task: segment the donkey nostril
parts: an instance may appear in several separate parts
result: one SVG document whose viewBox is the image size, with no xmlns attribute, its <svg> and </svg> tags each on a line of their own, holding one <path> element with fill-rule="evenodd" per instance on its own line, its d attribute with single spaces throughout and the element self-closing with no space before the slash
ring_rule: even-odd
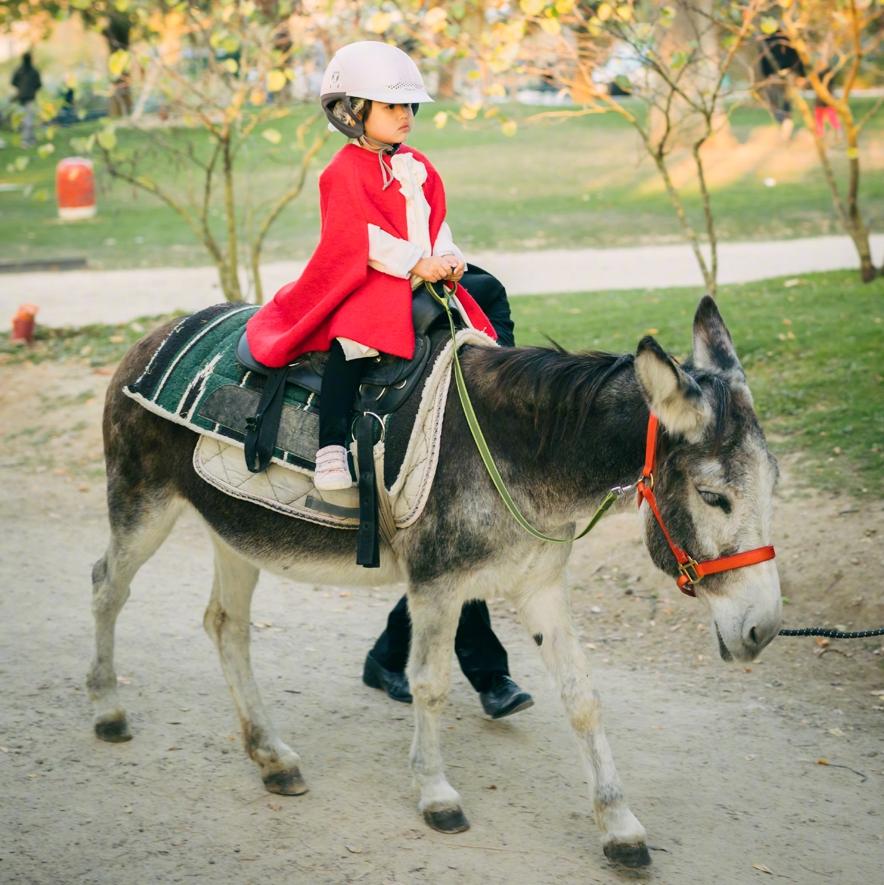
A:
<svg viewBox="0 0 884 885">
<path fill-rule="evenodd" d="M 749 630 L 749 638 L 753 645 L 759 645 L 759 641 L 757 632 L 757 628 L 754 626 Z"/>
</svg>

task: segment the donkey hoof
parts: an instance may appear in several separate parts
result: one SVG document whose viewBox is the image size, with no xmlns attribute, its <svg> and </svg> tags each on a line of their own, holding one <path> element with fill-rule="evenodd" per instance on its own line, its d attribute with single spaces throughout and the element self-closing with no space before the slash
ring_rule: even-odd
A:
<svg viewBox="0 0 884 885">
<path fill-rule="evenodd" d="M 263 782 L 266 788 L 269 792 L 283 795 L 301 795 L 308 792 L 309 788 L 303 779 L 298 769 L 291 769 L 289 770 L 279 771 L 263 777 Z"/>
<path fill-rule="evenodd" d="M 428 810 L 423 812 L 423 816 L 426 823 L 433 829 L 443 833 L 451 834 L 463 832 L 469 829 L 470 825 L 467 819 L 460 808 L 435 811 Z"/>
<path fill-rule="evenodd" d="M 611 860 L 624 866 L 634 868 L 645 866 L 651 864 L 651 858 L 645 842 L 633 843 L 620 843 L 611 841 L 603 846 L 604 854 Z"/>
<path fill-rule="evenodd" d="M 107 742 L 126 742 L 132 739 L 132 735 L 129 729 L 127 719 L 123 717 L 113 719 L 96 721 L 94 727 L 95 734 L 100 739 Z"/>
</svg>

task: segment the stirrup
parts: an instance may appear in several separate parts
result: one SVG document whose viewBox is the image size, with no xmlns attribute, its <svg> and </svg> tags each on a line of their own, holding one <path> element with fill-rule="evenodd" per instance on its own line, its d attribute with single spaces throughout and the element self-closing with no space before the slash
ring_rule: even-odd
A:
<svg viewBox="0 0 884 885">
<path fill-rule="evenodd" d="M 314 485 L 317 490 L 324 491 L 331 491 L 349 489 L 353 484 L 348 465 L 346 448 L 339 445 L 330 445 L 319 449 L 316 454 L 316 470 L 314 476 Z"/>
</svg>

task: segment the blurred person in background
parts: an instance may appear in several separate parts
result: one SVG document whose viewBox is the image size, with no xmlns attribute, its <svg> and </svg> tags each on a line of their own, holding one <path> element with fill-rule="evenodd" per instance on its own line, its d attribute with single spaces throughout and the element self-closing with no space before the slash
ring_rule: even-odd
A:
<svg viewBox="0 0 884 885">
<path fill-rule="evenodd" d="M 32 57 L 30 52 L 25 52 L 22 58 L 22 62 L 13 74 L 11 83 L 16 92 L 15 99 L 22 107 L 23 114 L 21 126 L 21 139 L 23 147 L 31 147 L 36 144 L 35 129 L 36 106 L 35 101 L 37 93 L 42 88 L 42 81 L 39 73 L 32 63 Z"/>
<path fill-rule="evenodd" d="M 762 94 L 779 127 L 783 140 L 789 140 L 794 127 L 791 104 L 784 77 L 789 71 L 799 76 L 803 75 L 803 66 L 797 53 L 780 31 L 764 37 L 759 62 Z"/>
</svg>

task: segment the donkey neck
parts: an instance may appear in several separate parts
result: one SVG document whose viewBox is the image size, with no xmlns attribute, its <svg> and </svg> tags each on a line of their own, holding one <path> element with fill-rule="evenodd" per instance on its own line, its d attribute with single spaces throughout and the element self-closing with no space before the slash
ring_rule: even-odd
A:
<svg viewBox="0 0 884 885">
<path fill-rule="evenodd" d="M 573 355 L 537 348 L 470 351 L 465 362 L 469 385 L 479 419 L 497 461 L 514 488 L 520 488 L 537 510 L 570 518 L 588 507 L 613 486 L 632 483 L 639 475 L 643 461 L 648 411 L 636 378 L 631 357 L 605 354 Z"/>
</svg>

